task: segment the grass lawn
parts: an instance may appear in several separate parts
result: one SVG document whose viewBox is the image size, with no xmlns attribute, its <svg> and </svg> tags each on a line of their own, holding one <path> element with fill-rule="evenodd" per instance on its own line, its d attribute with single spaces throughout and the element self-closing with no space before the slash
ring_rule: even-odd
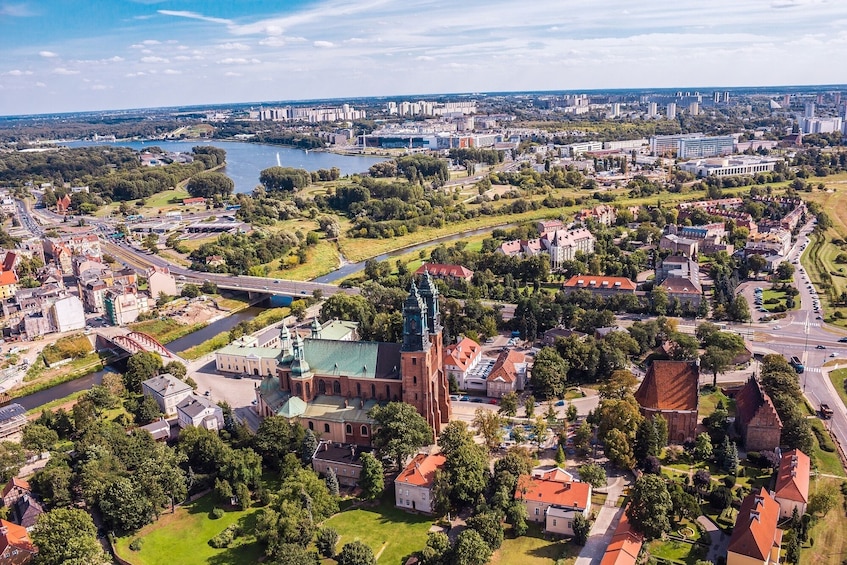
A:
<svg viewBox="0 0 847 565">
<path fill-rule="evenodd" d="M 834 485 L 838 494 L 838 501 L 834 508 L 824 517 L 817 520 L 808 534 L 815 540 L 813 548 L 806 544 L 801 550 L 801 557 L 800 562 L 818 565 L 840 565 L 843 561 L 843 557 L 847 552 L 847 517 L 843 511 L 843 497 L 838 490 L 842 481 L 835 479 L 820 479 L 812 483 L 811 488 L 815 489 L 825 485 Z"/>
<path fill-rule="evenodd" d="M 657 540 L 652 542 L 648 546 L 648 551 L 651 556 L 677 561 L 692 565 L 704 556 L 704 550 L 698 545 L 690 543 L 673 540 L 661 541 L 663 540 Z"/>
<path fill-rule="evenodd" d="M 162 343 L 167 343 L 175 340 L 201 328 L 204 324 L 199 324 L 192 326 L 180 323 L 171 318 L 159 318 L 130 324 L 129 328 L 133 331 L 141 332 L 150 335 Z"/>
<path fill-rule="evenodd" d="M 394 507 L 392 499 L 385 498 L 378 506 L 367 508 L 362 507 L 340 512 L 324 522 L 324 526 L 331 527 L 338 531 L 340 538 L 337 546 L 339 551 L 346 543 L 358 540 L 371 547 L 381 564 L 400 565 L 414 552 L 423 548 L 426 543 L 427 533 L 433 522 L 432 518 L 408 513 Z"/>
<path fill-rule="evenodd" d="M 840 459 L 836 451 L 827 451 L 821 448 L 820 443 L 816 436 L 815 449 L 812 458 L 817 470 L 820 472 L 845 477 L 845 472 Z M 823 421 L 815 417 L 808 420 L 812 427 L 816 429 L 823 436 L 828 437 L 828 433 L 825 428 Z M 829 444 L 833 450 L 835 445 L 830 439 Z"/>
<path fill-rule="evenodd" d="M 698 415 L 700 419 L 711 415 L 715 410 L 719 401 L 722 401 L 728 412 L 728 417 L 734 417 L 735 413 L 735 401 L 729 398 L 719 390 L 716 390 L 705 394 L 701 392 L 699 406 Z"/>
<path fill-rule="evenodd" d="M 252 534 L 255 527 L 257 507 L 244 511 L 230 511 L 218 520 L 210 519 L 210 512 L 214 507 L 213 496 L 207 495 L 194 502 L 178 508 L 176 514 L 164 513 L 158 520 L 132 535 L 116 539 L 115 549 L 120 557 L 135 565 L 159 565 L 163 563 L 177 563 L 181 565 L 204 564 L 240 564 L 257 563 L 264 553 Z M 235 541 L 232 547 L 224 549 L 214 549 L 207 542 L 233 523 L 240 523 L 246 534 Z M 143 538 L 141 551 L 131 551 L 128 546 L 135 538 Z"/>
<path fill-rule="evenodd" d="M 821 205 L 827 212 L 834 225 L 821 237 L 812 237 L 811 242 L 800 258 L 808 273 L 811 281 L 819 292 L 823 308 L 827 315 L 826 321 L 847 328 L 847 308 L 832 306 L 832 299 L 847 289 L 847 270 L 844 265 L 835 262 L 835 258 L 845 250 L 831 242 L 835 239 L 844 239 L 847 235 L 847 192 L 843 191 L 844 174 L 826 178 L 826 184 L 834 188 L 839 184 L 842 190 L 831 192 L 816 191 L 804 197 Z M 843 318 L 834 318 L 835 313 L 840 313 Z M 822 284 L 822 279 L 828 279 L 829 283 Z"/>
<path fill-rule="evenodd" d="M 837 369 L 829 372 L 829 377 L 835 389 L 843 402 L 847 405 L 847 392 L 844 387 L 845 379 L 847 379 L 847 369 Z M 830 407 L 834 409 L 836 407 Z"/>
<path fill-rule="evenodd" d="M 560 559 L 564 565 L 569 565 L 573 564 L 581 548 L 568 539 L 553 537 L 545 537 L 539 525 L 530 522 L 527 534 L 521 537 L 512 539 L 507 537 L 504 541 L 500 549 L 495 552 L 490 562 L 495 565 L 547 565 Z"/>
<path fill-rule="evenodd" d="M 287 269 L 281 269 L 271 270 L 267 276 L 273 278 L 281 278 L 290 280 L 307 281 L 329 273 L 338 268 L 340 263 L 340 258 L 335 243 L 324 240 L 320 240 L 316 245 L 307 249 L 307 261 Z M 273 264 L 279 267 L 279 260 L 275 260 Z"/>
<path fill-rule="evenodd" d="M 773 312 L 780 306 L 786 307 L 786 301 L 788 297 L 786 291 L 769 289 L 763 291 L 762 304 L 763 307 L 770 312 Z M 799 300 L 794 300 L 794 309 L 799 308 Z M 776 299 L 778 303 L 768 303 L 768 300 Z M 781 308 L 780 311 L 784 311 Z"/>
</svg>

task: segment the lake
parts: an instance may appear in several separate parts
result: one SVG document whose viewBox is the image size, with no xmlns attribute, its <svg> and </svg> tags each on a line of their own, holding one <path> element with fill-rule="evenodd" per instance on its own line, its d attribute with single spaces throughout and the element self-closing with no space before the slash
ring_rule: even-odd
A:
<svg viewBox="0 0 847 565">
<path fill-rule="evenodd" d="M 342 176 L 365 172 L 375 163 L 385 161 L 384 157 L 339 155 L 334 153 L 321 151 L 306 151 L 293 148 L 273 145 L 243 142 L 198 140 L 192 141 L 156 141 L 99 142 L 80 140 L 61 144 L 70 147 L 84 147 L 104 145 L 120 146 L 140 150 L 153 146 L 159 147 L 166 151 L 190 153 L 193 147 L 200 145 L 212 145 L 226 151 L 227 164 L 223 171 L 235 182 L 235 193 L 250 193 L 259 183 L 259 174 L 261 170 L 279 164 L 285 167 L 301 168 L 311 171 L 336 167 L 341 171 Z"/>
</svg>

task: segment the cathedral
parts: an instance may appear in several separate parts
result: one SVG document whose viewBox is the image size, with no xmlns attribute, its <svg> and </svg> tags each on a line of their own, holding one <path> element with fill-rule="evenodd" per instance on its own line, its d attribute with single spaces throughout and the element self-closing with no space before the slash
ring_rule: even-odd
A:
<svg viewBox="0 0 847 565">
<path fill-rule="evenodd" d="M 373 421 L 366 414 L 373 406 L 391 401 L 402 401 L 413 406 L 432 428 L 436 437 L 450 418 L 449 385 L 443 368 L 444 348 L 438 302 L 438 290 L 427 272 L 420 280 L 420 288 L 413 282 L 403 306 L 403 340 L 401 344 L 328 339 L 321 335 L 320 328 L 316 321 L 310 337 L 304 339 L 283 326 L 279 338 L 279 348 L 254 348 L 246 355 L 267 358 L 273 356 L 276 366 L 276 375 L 267 375 L 256 389 L 258 413 L 263 417 L 278 415 L 297 420 L 321 438 L 332 442 L 370 445 Z"/>
</svg>

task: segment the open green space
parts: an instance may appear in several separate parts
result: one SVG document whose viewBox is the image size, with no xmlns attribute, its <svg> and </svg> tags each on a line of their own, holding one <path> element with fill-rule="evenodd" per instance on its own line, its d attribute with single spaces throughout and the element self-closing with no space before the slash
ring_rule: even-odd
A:
<svg viewBox="0 0 847 565">
<path fill-rule="evenodd" d="M 698 415 L 700 419 L 710 416 L 715 410 L 719 402 L 722 402 L 728 413 L 728 417 L 734 417 L 735 413 L 735 401 L 726 396 L 719 390 L 712 390 L 710 386 L 709 388 L 701 390 L 699 401 Z"/>
<path fill-rule="evenodd" d="M 826 321 L 847 328 L 847 307 L 835 304 L 835 299 L 847 289 L 847 265 L 837 262 L 836 258 L 841 254 L 847 252 L 847 244 L 834 242 L 844 241 L 847 236 L 847 193 L 844 189 L 844 185 L 847 180 L 847 175 L 841 174 L 828 177 L 823 181 L 829 191 L 815 191 L 803 197 L 807 200 L 818 203 L 827 213 L 833 225 L 821 235 L 812 236 L 810 244 L 801 256 L 801 261 L 820 296 L 823 310 L 826 314 Z"/>
<path fill-rule="evenodd" d="M 792 308 L 788 309 L 787 304 L 788 294 L 782 290 L 767 289 L 763 291 L 762 296 L 763 307 L 770 312 L 790 310 L 799 308 L 799 300 L 795 300 Z"/>
<path fill-rule="evenodd" d="M 430 517 L 405 512 L 394 507 L 392 498 L 384 497 L 378 506 L 353 508 L 337 513 L 324 522 L 324 526 L 334 528 L 339 534 L 338 550 L 346 543 L 358 540 L 372 548 L 375 555 L 379 555 L 378 563 L 390 565 L 402 565 L 411 554 L 422 549 L 426 545 L 427 533 L 433 522 Z"/>
<path fill-rule="evenodd" d="M 83 357 L 94 351 L 90 338 L 82 334 L 75 334 L 61 338 L 52 344 L 44 347 L 41 353 L 47 365 L 52 365 L 65 359 L 78 358 Z"/>
<path fill-rule="evenodd" d="M 331 272 L 339 267 L 340 257 L 335 243 L 322 239 L 314 246 L 307 249 L 306 254 L 306 262 L 284 269 L 277 268 L 269 272 L 268 277 L 302 281 L 311 280 Z M 278 260 L 273 263 L 278 267 L 280 263 Z"/>
<path fill-rule="evenodd" d="M 508 531 L 501 547 L 492 556 L 491 563 L 495 565 L 548 565 L 552 562 L 562 565 L 572 565 L 575 561 L 581 548 L 571 540 L 545 535 L 538 524 L 530 522 L 526 535 L 516 538 L 508 537 Z"/>
<path fill-rule="evenodd" d="M 816 438 L 815 448 L 812 456 L 813 463 L 818 472 L 844 477 L 845 472 L 835 444 L 832 440 L 823 422 L 816 417 L 808 419 Z"/>
<path fill-rule="evenodd" d="M 159 318 L 134 323 L 129 325 L 130 330 L 147 334 L 162 343 L 167 343 L 173 341 L 200 329 L 207 324 L 200 324 L 190 325 L 182 324 L 171 318 Z"/>
<path fill-rule="evenodd" d="M 665 559 L 687 564 L 688 565 L 694 565 L 697 560 L 705 558 L 705 549 L 700 545 L 672 539 L 666 540 L 655 540 L 649 544 L 647 550 L 651 556 Z"/>
<path fill-rule="evenodd" d="M 253 536 L 258 508 L 254 508 L 244 511 L 228 511 L 222 518 L 215 520 L 210 517 L 214 504 L 212 495 L 207 495 L 197 500 L 179 507 L 175 514 L 165 513 L 157 520 L 134 534 L 116 539 L 115 551 L 123 559 L 134 565 L 159 565 L 165 563 L 177 563 L 181 565 L 208 564 L 232 565 L 257 563 L 263 555 L 263 550 Z M 207 542 L 230 525 L 236 523 L 242 524 L 245 535 L 237 539 L 229 549 L 214 549 Z M 142 548 L 138 551 L 129 550 L 129 544 L 136 538 L 142 538 Z"/>
<path fill-rule="evenodd" d="M 838 492 L 839 499 L 834 508 L 825 516 L 815 521 L 809 533 L 810 539 L 814 539 L 814 545 L 805 544 L 801 549 L 801 556 L 800 563 L 820 565 L 841 565 L 847 550 L 847 514 L 843 511 L 844 497 Z M 820 478 L 814 481 L 811 486 L 812 491 L 818 488 L 829 486 L 834 486 L 837 493 L 842 481 L 837 479 Z"/>
<path fill-rule="evenodd" d="M 829 377 L 835 389 L 845 406 L 847 406 L 847 392 L 844 387 L 847 376 L 847 369 L 838 369 L 829 372 Z M 833 411 L 838 408 L 836 407 L 832 406 Z"/>
</svg>

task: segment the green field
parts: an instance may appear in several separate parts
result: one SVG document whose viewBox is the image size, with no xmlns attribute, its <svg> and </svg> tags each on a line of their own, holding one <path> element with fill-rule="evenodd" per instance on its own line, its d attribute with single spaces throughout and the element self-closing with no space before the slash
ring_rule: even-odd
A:
<svg viewBox="0 0 847 565">
<path fill-rule="evenodd" d="M 411 554 L 422 549 L 426 545 L 427 533 L 433 522 L 432 518 L 416 514 L 407 513 L 394 507 L 392 498 L 384 498 L 378 506 L 366 508 L 362 507 L 348 510 L 338 513 L 324 522 L 324 526 L 334 528 L 340 535 L 338 546 L 339 551 L 346 543 L 358 540 L 372 548 L 380 564 L 393 565 L 402 565 Z"/>
<path fill-rule="evenodd" d="M 528 531 L 526 535 L 516 538 L 506 537 L 500 549 L 492 555 L 491 563 L 495 565 L 548 565 L 554 562 L 564 565 L 572 565 L 579 553 L 580 547 L 575 545 L 571 540 L 557 537 L 545 537 L 539 525 L 530 522 Z"/>
<path fill-rule="evenodd" d="M 694 565 L 698 559 L 704 558 L 705 550 L 700 546 L 695 544 L 673 540 L 657 540 L 652 542 L 648 546 L 648 551 L 651 556 L 670 560 L 690 565 Z"/>
<path fill-rule="evenodd" d="M 267 276 L 273 278 L 281 278 L 291 280 L 308 281 L 329 273 L 338 268 L 340 264 L 340 257 L 336 245 L 332 242 L 321 239 L 314 247 L 307 248 L 307 262 L 285 269 L 279 269 L 271 270 Z M 278 267 L 280 262 L 276 260 L 273 264 Z"/>
<path fill-rule="evenodd" d="M 151 336 L 163 344 L 180 338 L 202 328 L 206 324 L 198 324 L 191 326 L 180 323 L 171 318 L 158 318 L 156 319 L 143 321 L 130 324 L 129 328 L 133 331 L 144 333 Z"/>
<path fill-rule="evenodd" d="M 257 507 L 244 511 L 230 511 L 218 520 L 210 519 L 210 513 L 214 507 L 213 496 L 207 495 L 194 502 L 178 508 L 175 514 L 165 513 L 156 522 L 145 527 L 135 534 L 117 539 L 115 545 L 116 552 L 123 559 L 135 565 L 157 565 L 168 563 L 184 565 L 219 564 L 236 565 L 257 563 L 264 553 L 252 534 L 255 527 Z M 230 525 L 240 523 L 247 534 L 236 540 L 231 548 L 215 549 L 208 544 L 209 540 Z M 129 550 L 129 545 L 135 538 L 140 538 L 144 541 L 140 551 Z"/>
<path fill-rule="evenodd" d="M 786 303 L 788 295 L 785 291 L 779 290 L 768 289 L 763 291 L 762 296 L 763 307 L 770 312 L 774 312 L 777 307 L 781 306 L 786 307 Z M 795 298 L 793 310 L 799 308 L 800 304 L 799 300 Z M 769 303 L 767 301 L 777 299 L 778 303 Z"/>
</svg>

